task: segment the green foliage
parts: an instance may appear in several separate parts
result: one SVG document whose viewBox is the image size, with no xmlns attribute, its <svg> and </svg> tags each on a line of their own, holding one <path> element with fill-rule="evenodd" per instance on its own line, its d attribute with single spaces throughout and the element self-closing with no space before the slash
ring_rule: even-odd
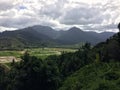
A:
<svg viewBox="0 0 120 90">
<path fill-rule="evenodd" d="M 6 67 L 6 64 L 2 64 L 0 68 L 0 90 L 120 90 L 120 59 L 120 33 L 116 34 L 105 42 L 100 43 L 94 47 L 92 49 L 91 44 L 87 43 L 81 47 L 78 51 L 74 52 L 58 51 L 62 53 L 58 54 L 55 54 L 56 52 L 53 50 L 44 51 L 45 47 L 44 49 L 43 47 L 41 51 L 38 48 L 35 52 L 33 51 L 32 50 L 29 54 L 29 50 L 25 52 L 24 56 L 21 57 L 22 61 L 15 63 L 11 63 L 11 68 Z M 35 56 L 37 54 L 41 54 L 42 52 L 41 52 L 43 49 L 44 54 L 51 53 L 55 52 L 54 54 L 53 54 L 49 56 L 44 59 L 41 59 Z"/>
<path fill-rule="evenodd" d="M 7 90 L 22 90 L 20 89 L 25 90 L 56 90 L 58 87 L 60 82 L 59 75 L 59 71 L 57 67 L 55 66 L 53 62 L 44 62 L 41 60 L 37 58 L 32 56 L 32 57 L 26 52 L 24 56 L 22 58 L 23 60 L 19 63 L 18 63 L 15 65 L 14 66 L 9 73 L 7 77 L 8 78 L 9 78 L 7 82 L 9 82 L 9 83 L 6 87 Z"/>
<path fill-rule="evenodd" d="M 5 71 L 4 73 L 4 67 L 3 69 L 0 65 L 0 89 L 3 90 L 3 85 L 4 75 Z"/>
<path fill-rule="evenodd" d="M 109 62 L 114 60 L 115 61 L 119 61 L 120 57 L 119 53 L 120 55 L 120 36 L 118 32 L 117 34 L 116 34 L 105 42 L 100 43 L 96 45 L 93 49 L 93 52 L 98 53 L 99 53 L 100 59 L 100 61 Z"/>
<path fill-rule="evenodd" d="M 85 63 L 81 69 L 80 69 L 75 73 L 68 77 L 64 82 L 62 86 L 59 90 L 120 90 L 120 86 L 119 88 L 120 82 L 120 69 L 119 71 L 120 65 L 120 61 L 119 63 L 120 55 L 120 34 L 118 34 L 120 33 L 116 34 L 105 42 L 100 43 L 91 49 L 90 51 L 89 47 L 88 49 L 86 44 L 82 49 L 81 49 L 79 49 L 85 51 L 82 54 L 83 57 L 81 57 L 82 59 Z M 96 63 L 90 64 L 89 59 L 85 58 L 88 57 L 89 57 L 91 62 L 92 61 Z M 81 55 L 80 53 L 83 51 L 81 51 L 80 50 L 79 55 Z M 89 62 L 89 65 L 87 65 L 87 62 Z M 87 49 L 83 49 L 85 46 L 86 48 Z M 87 60 L 89 61 L 86 61 Z M 112 63 L 109 63 L 110 62 Z"/>
<path fill-rule="evenodd" d="M 118 82 L 120 82 L 120 72 L 119 67 L 120 69 L 120 63 L 102 63 L 96 64 L 97 63 L 89 65 L 88 65 L 82 68 L 78 71 L 66 79 L 64 83 L 63 82 L 63 86 L 58 90 L 120 90 L 120 85 L 119 87 Z"/>
<path fill-rule="evenodd" d="M 7 37 L 1 37 L 0 35 L 0 50 L 22 50 L 24 46 L 24 44 L 15 38 L 9 37 L 5 36 Z"/>
<path fill-rule="evenodd" d="M 120 22 L 118 25 L 118 29 L 120 30 Z"/>
<path fill-rule="evenodd" d="M 22 56 L 22 55 L 21 51 L 0 51 L 0 56 L 13 56 L 18 57 Z"/>
<path fill-rule="evenodd" d="M 100 62 L 100 57 L 98 53 L 97 52 L 95 62 L 98 63 Z"/>
<path fill-rule="evenodd" d="M 63 52 L 58 58 L 57 62 L 58 66 L 60 69 L 61 75 L 62 73 L 63 78 L 70 75 L 71 74 L 82 67 L 88 64 L 93 62 L 91 58 L 89 53 L 91 49 L 90 44 L 88 43 L 86 43 L 83 47 L 76 52 L 74 53 L 65 53 Z"/>
</svg>

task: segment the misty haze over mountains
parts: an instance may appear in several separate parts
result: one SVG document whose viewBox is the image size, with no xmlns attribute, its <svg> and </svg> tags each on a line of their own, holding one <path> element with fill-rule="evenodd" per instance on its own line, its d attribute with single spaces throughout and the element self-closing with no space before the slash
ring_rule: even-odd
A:
<svg viewBox="0 0 120 90">
<path fill-rule="evenodd" d="M 14 48 L 15 47 L 19 47 L 32 46 L 36 46 L 47 45 L 45 46 L 54 45 L 71 45 L 81 43 L 89 42 L 94 45 L 95 44 L 99 42 L 104 41 L 115 33 L 111 32 L 105 32 L 101 33 L 91 32 L 86 32 L 76 27 L 73 27 L 66 31 L 62 30 L 58 31 L 53 29 L 50 27 L 46 26 L 36 25 L 37 26 L 28 27 L 26 28 L 13 31 L 5 31 L 1 33 L 0 34 L 0 46 L 1 48 L 5 48 L 9 46 Z"/>
</svg>

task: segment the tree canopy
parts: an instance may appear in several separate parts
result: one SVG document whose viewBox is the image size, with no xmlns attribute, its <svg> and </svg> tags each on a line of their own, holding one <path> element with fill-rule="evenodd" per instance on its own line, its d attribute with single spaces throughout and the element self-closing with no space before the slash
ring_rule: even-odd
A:
<svg viewBox="0 0 120 90">
<path fill-rule="evenodd" d="M 120 30 L 120 24 L 119 22 L 118 26 L 119 32 Z"/>
</svg>

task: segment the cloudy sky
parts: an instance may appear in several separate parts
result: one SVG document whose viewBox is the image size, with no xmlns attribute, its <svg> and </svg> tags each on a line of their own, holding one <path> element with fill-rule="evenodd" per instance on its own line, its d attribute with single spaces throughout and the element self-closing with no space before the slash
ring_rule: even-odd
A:
<svg viewBox="0 0 120 90">
<path fill-rule="evenodd" d="M 0 0 L 0 31 L 17 29 L 35 25 L 40 25 L 51 26 L 52 28 L 59 29 L 66 29 L 71 27 L 76 26 L 84 30 L 89 31 L 87 30 L 94 31 L 117 31 L 117 25 L 119 21 L 120 23 L 120 0 Z"/>
</svg>

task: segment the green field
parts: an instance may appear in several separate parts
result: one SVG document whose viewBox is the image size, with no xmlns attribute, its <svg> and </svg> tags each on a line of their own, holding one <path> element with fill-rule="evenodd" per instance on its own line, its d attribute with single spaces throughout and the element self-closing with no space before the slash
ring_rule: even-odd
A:
<svg viewBox="0 0 120 90">
<path fill-rule="evenodd" d="M 0 51 L 0 57 L 5 56 L 11 56 L 20 57 L 23 53 L 25 51 Z"/>
<path fill-rule="evenodd" d="M 59 55 L 63 52 L 74 52 L 77 50 L 75 49 L 61 48 L 33 48 L 31 49 L 25 49 L 22 51 L 0 51 L 0 57 L 4 57 L 13 56 L 17 58 L 19 58 L 26 52 L 24 51 L 28 51 L 28 53 L 32 56 L 37 56 L 38 58 L 42 58 L 43 59 L 51 55 Z"/>
<path fill-rule="evenodd" d="M 73 49 L 61 48 L 37 48 L 33 49 L 26 49 L 29 53 L 31 56 L 36 56 L 36 57 L 44 59 L 45 58 L 51 55 L 61 55 L 62 52 L 75 52 L 76 50 L 77 49 Z"/>
</svg>

